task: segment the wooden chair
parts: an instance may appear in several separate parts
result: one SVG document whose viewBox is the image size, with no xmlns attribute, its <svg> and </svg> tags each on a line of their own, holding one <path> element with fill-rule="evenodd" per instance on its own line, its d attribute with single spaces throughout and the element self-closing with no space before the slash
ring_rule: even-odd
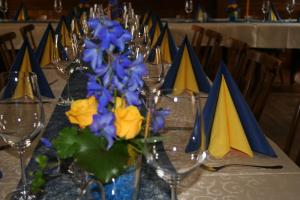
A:
<svg viewBox="0 0 300 200">
<path fill-rule="evenodd" d="M 296 108 L 295 112 L 293 116 L 292 121 L 287 138 L 287 141 L 284 150 L 287 154 L 287 155 L 291 155 L 292 151 L 292 147 L 296 137 L 296 133 L 300 124 L 300 101 L 299 101 Z M 296 160 L 296 162 L 299 166 L 300 164 L 300 150 L 298 147 L 298 154 Z"/>
<path fill-rule="evenodd" d="M 284 148 L 285 153 L 290 156 L 290 157 L 295 159 L 295 163 L 296 162 L 299 167 L 300 165 L 300 150 L 297 139 L 296 137 L 298 136 L 297 133 L 299 134 L 300 126 L 300 98 L 299 100 L 294 113 L 287 138 L 287 140 L 286 144 Z M 300 85 L 300 81 L 299 76 L 300 78 L 300 72 L 298 72 L 294 77 L 294 82 Z M 294 146 L 296 146 L 296 158 L 293 157 L 295 156 L 291 154 L 293 154 L 293 144 L 295 144 Z"/>
<path fill-rule="evenodd" d="M 8 73 L 6 72 L 1 72 L 0 75 L 0 94 L 2 90 L 6 84 L 8 76 Z"/>
<path fill-rule="evenodd" d="M 9 71 L 15 59 L 16 53 L 15 47 L 14 46 L 13 41 L 16 37 L 16 35 L 14 32 L 10 32 L 2 35 L 0 35 L 0 54 L 4 65 L 5 71 Z"/>
<path fill-rule="evenodd" d="M 37 49 L 36 48 L 36 46 L 34 38 L 32 33 L 35 28 L 33 24 L 29 24 L 29 25 L 24 26 L 20 28 L 20 31 L 23 38 L 25 41 L 25 38 L 27 38 L 33 50 Z"/>
<path fill-rule="evenodd" d="M 204 53 L 201 57 L 200 55 L 200 61 L 203 67 L 209 78 L 211 78 L 211 80 L 213 80 L 218 69 L 220 64 L 221 56 L 221 51 L 220 44 L 223 38 L 221 34 L 215 31 L 211 30 L 206 30 L 205 33 L 207 40 L 204 51 Z"/>
<path fill-rule="evenodd" d="M 197 25 L 193 25 L 192 28 L 192 29 L 194 33 L 193 32 L 192 43 L 193 48 L 194 46 L 195 51 L 198 56 L 201 54 L 201 48 L 204 34 L 205 30 L 203 27 Z"/>
<path fill-rule="evenodd" d="M 239 76 L 235 79 L 242 92 L 246 100 L 255 116 L 257 120 L 259 120 L 270 92 L 273 83 L 280 69 L 281 61 L 275 57 L 271 56 L 267 54 L 252 50 L 248 50 L 244 63 L 238 70 L 238 74 Z"/>
<path fill-rule="evenodd" d="M 235 39 L 231 38 L 227 38 L 224 44 L 222 52 L 222 59 L 225 61 L 226 65 L 234 78 L 235 79 L 237 79 L 239 75 L 239 73 L 238 75 L 239 69 L 243 63 L 246 57 L 247 49 L 249 48 L 248 44 L 242 41 Z"/>
</svg>

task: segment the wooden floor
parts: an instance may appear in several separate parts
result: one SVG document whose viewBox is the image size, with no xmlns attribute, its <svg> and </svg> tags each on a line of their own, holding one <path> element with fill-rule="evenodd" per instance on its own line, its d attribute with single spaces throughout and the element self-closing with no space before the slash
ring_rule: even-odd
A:
<svg viewBox="0 0 300 200">
<path fill-rule="evenodd" d="M 300 85 L 288 85 L 288 80 L 285 80 L 285 84 L 281 84 L 280 81 L 276 81 L 272 89 L 272 91 L 267 101 L 266 106 L 259 122 L 265 134 L 282 148 L 285 146 L 288 132 L 291 124 L 292 118 L 297 106 L 297 102 L 299 101 L 300 97 Z M 297 151 L 296 148 L 300 149 L 296 143 L 300 143 L 294 141 L 294 148 L 291 158 L 294 159 Z M 300 139 L 300 131 L 298 128 L 298 132 L 299 137 L 297 138 L 298 142 Z"/>
</svg>

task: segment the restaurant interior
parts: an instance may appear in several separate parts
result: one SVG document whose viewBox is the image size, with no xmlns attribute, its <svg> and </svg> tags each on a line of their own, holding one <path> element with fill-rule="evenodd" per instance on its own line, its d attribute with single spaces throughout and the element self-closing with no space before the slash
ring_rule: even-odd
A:
<svg viewBox="0 0 300 200">
<path fill-rule="evenodd" d="M 300 199 L 300 193 L 300 75 L 300 0 L 104 0 L 0 0 L 0 200 L 64 199 L 159 200 L 245 199 L 249 200 Z"/>
</svg>

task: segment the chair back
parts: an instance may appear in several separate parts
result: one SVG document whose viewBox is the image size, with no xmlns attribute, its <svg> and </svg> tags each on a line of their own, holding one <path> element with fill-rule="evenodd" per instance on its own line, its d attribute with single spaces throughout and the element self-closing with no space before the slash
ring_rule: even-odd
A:
<svg viewBox="0 0 300 200">
<path fill-rule="evenodd" d="M 201 54 L 201 48 L 204 34 L 205 30 L 204 28 L 198 25 L 193 25 L 192 28 L 193 32 L 192 43 L 193 48 L 194 46 L 195 51 L 198 56 Z"/>
<path fill-rule="evenodd" d="M 235 39 L 231 38 L 227 38 L 225 42 L 224 47 L 222 53 L 222 59 L 225 61 L 226 65 L 234 78 L 235 79 L 237 79 L 239 76 L 240 69 L 246 57 L 247 49 L 249 48 L 248 44 L 242 41 Z"/>
<path fill-rule="evenodd" d="M 205 31 L 205 35 L 207 39 L 206 46 L 205 44 L 204 54 L 201 56 L 200 57 L 201 63 L 203 67 L 205 72 L 207 73 L 208 77 L 212 79 L 213 80 L 216 74 L 220 64 L 221 57 L 220 44 L 223 38 L 221 34 L 215 31 L 209 29 Z"/>
<path fill-rule="evenodd" d="M 236 81 L 242 92 L 246 100 L 255 116 L 257 120 L 259 120 L 268 97 L 273 83 L 280 69 L 281 61 L 275 57 L 270 55 L 253 50 L 248 50 L 244 63 L 239 70 L 239 77 L 237 77 Z"/>
<path fill-rule="evenodd" d="M 2 90 L 6 84 L 8 77 L 8 72 L 1 72 L 0 75 L 0 94 Z"/>
<path fill-rule="evenodd" d="M 10 32 L 2 35 L 0 35 L 0 54 L 4 65 L 5 71 L 9 71 L 15 59 L 16 53 L 15 47 L 14 46 L 13 41 L 16 37 L 16 35 L 14 32 Z"/>
<path fill-rule="evenodd" d="M 36 48 L 35 39 L 34 41 L 33 33 L 32 33 L 35 28 L 36 27 L 32 24 L 30 24 L 25 26 L 24 26 L 20 28 L 20 31 L 23 38 L 25 41 L 25 38 L 27 38 L 29 42 L 32 49 L 35 50 Z"/>
</svg>

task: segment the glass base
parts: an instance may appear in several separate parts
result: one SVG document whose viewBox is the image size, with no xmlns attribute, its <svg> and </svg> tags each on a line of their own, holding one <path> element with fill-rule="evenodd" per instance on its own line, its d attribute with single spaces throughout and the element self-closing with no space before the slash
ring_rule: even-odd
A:
<svg viewBox="0 0 300 200">
<path fill-rule="evenodd" d="M 70 98 L 65 99 L 61 97 L 60 96 L 58 103 L 57 104 L 61 106 L 70 106 L 72 104 L 73 100 L 74 99 Z"/>
<path fill-rule="evenodd" d="M 9 194 L 5 197 L 5 200 L 36 200 L 37 198 L 36 196 L 31 194 L 28 191 L 24 190 L 26 191 L 19 189 L 21 190 L 17 190 Z"/>
</svg>

